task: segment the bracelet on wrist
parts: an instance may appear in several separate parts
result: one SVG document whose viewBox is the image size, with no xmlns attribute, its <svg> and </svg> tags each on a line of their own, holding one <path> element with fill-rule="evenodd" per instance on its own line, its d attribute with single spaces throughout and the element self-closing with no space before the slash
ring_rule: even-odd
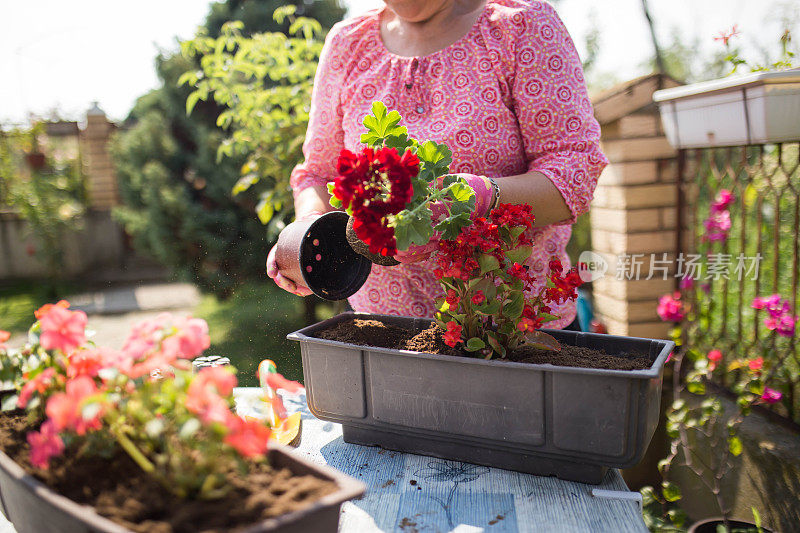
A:
<svg viewBox="0 0 800 533">
<path fill-rule="evenodd" d="M 494 178 L 488 177 L 487 179 L 491 185 L 492 191 L 492 200 L 488 209 L 487 215 L 499 205 L 500 193 L 499 187 L 497 183 Z"/>
</svg>

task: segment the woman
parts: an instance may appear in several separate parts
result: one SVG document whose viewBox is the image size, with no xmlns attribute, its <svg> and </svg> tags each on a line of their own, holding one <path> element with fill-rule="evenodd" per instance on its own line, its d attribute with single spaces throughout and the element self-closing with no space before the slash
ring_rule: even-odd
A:
<svg viewBox="0 0 800 533">
<path fill-rule="evenodd" d="M 543 273 L 553 256 L 569 265 L 565 249 L 575 218 L 588 209 L 597 180 L 607 161 L 599 149 L 599 130 L 587 93 L 580 61 L 566 29 L 551 6 L 541 1 L 505 0 L 386 0 L 385 7 L 339 23 L 328 34 L 317 72 L 304 151 L 305 162 L 294 169 L 291 178 L 298 219 L 330 211 L 325 183 L 336 178 L 335 162 L 342 148 L 357 152 L 363 127 L 361 122 L 377 99 L 399 112 L 412 137 L 446 143 L 454 153 L 451 172 L 463 175 L 476 191 L 476 215 L 484 215 L 494 202 L 531 204 L 537 225 L 530 231 L 535 250 L 527 265 L 536 273 Z M 368 281 L 349 301 L 356 311 L 427 317 L 434 316 L 434 298 L 442 293 L 428 260 L 391 267 L 374 266 Z M 290 280 L 280 273 L 272 248 L 267 261 L 268 274 L 281 288 L 299 295 L 311 294 L 300 280 Z M 549 327 L 564 327 L 575 319 L 574 301 L 554 310 L 561 318 Z M 497 185 L 489 187 L 487 176 Z"/>
</svg>

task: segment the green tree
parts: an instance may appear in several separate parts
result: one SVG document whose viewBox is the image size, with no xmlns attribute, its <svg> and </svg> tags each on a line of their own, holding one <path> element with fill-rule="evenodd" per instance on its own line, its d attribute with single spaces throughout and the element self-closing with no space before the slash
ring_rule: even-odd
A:
<svg viewBox="0 0 800 533">
<path fill-rule="evenodd" d="M 184 73 L 199 70 L 200 65 L 177 54 L 161 53 L 156 60 L 156 67 L 162 86 L 139 98 L 126 121 L 126 128 L 116 137 L 112 150 L 120 182 L 120 190 L 124 205 L 115 212 L 140 250 L 148 253 L 183 276 L 220 295 L 227 296 L 243 279 L 263 277 L 269 238 L 255 215 L 256 199 L 246 194 L 233 198 L 230 192 L 241 176 L 240 169 L 246 158 L 238 156 L 217 160 L 217 153 L 226 135 L 217 123 L 222 109 L 213 102 L 198 102 L 190 116 L 186 114 L 186 103 L 191 90 L 177 84 Z M 283 2 L 268 0 L 229 0 L 213 4 L 204 30 L 210 35 L 218 34 L 228 17 L 242 17 L 242 33 L 288 31 L 287 23 L 277 23 L 271 15 Z M 320 0 L 313 2 L 294 2 L 328 28 L 345 13 L 335 0 Z"/>
</svg>

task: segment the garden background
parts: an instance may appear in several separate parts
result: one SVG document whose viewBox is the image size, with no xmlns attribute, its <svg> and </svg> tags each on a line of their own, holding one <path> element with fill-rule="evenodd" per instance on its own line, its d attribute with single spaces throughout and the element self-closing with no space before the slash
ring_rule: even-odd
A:
<svg viewBox="0 0 800 533">
<path fill-rule="evenodd" d="M 94 300 L 92 295 L 168 282 L 188 282 L 200 291 L 184 309 L 209 321 L 213 353 L 229 356 L 246 384 L 254 384 L 254 368 L 263 357 L 273 358 L 288 378 L 303 379 L 297 348 L 284 339 L 285 334 L 336 311 L 338 305 L 293 297 L 272 285 L 263 272 L 266 254 L 282 227 L 292 220 L 288 173 L 299 162 L 315 65 L 326 29 L 343 17 L 376 6 L 379 2 L 333 0 L 296 2 L 226 0 L 222 2 L 139 2 L 135 9 L 82 1 L 74 12 L 56 2 L 31 2 L 25 6 L 0 7 L 6 30 L 0 38 L 0 76 L 12 81 L 0 89 L 0 328 L 21 335 L 31 309 L 60 297 Z M 698 206 L 688 233 L 702 233 L 702 222 L 720 189 L 734 189 L 742 203 L 725 250 L 764 251 L 773 290 L 788 297 L 797 311 L 797 144 L 787 146 L 780 153 L 694 154 L 693 165 L 678 178 L 678 154 L 666 141 L 651 94 L 657 89 L 728 76 L 732 57 L 748 57 L 753 65 L 771 66 L 799 49 L 787 36 L 800 33 L 800 15 L 794 1 L 720 2 L 612 0 L 601 6 L 587 0 L 553 1 L 579 48 L 612 166 L 601 179 L 591 215 L 580 217 L 569 248 L 574 261 L 586 249 L 607 257 L 623 254 L 677 254 L 678 210 L 673 192 L 689 176 L 699 176 L 692 200 Z M 716 282 L 704 294 L 718 305 L 679 334 L 702 355 L 717 347 L 734 357 L 748 355 L 737 348 L 768 350 L 767 341 L 741 333 L 757 318 L 748 304 L 764 285 L 745 288 Z M 612 333 L 656 337 L 670 336 L 670 327 L 657 317 L 657 296 L 677 289 L 677 278 L 639 283 L 607 277 L 591 286 L 598 320 Z M 792 434 L 798 430 L 797 346 L 781 339 L 780 377 L 785 398 L 770 410 Z M 741 483 L 729 490 L 740 508 L 755 506 L 777 523 L 799 516 L 789 503 L 800 491 L 800 467 L 789 472 L 782 464 L 779 469 L 794 492 L 770 495 L 781 510 L 742 496 L 749 489 Z M 742 238 L 756 227 L 760 233 L 793 236 L 749 243 Z M 25 19 L 27 10 L 43 11 L 35 28 L 14 22 Z M 634 487 L 653 480 L 653 463 L 642 478 L 628 477 Z M 771 205 L 778 218 L 762 219 L 763 205 Z M 789 456 L 800 447 L 796 438 L 784 446 Z M 727 42 L 733 26 L 742 34 Z M 688 507 L 695 519 L 704 509 Z M 703 338 L 688 338 L 700 328 Z"/>
</svg>

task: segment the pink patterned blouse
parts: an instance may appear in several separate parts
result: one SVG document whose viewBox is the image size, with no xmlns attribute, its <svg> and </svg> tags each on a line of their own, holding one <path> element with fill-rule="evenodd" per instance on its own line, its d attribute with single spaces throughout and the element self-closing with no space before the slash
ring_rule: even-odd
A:
<svg viewBox="0 0 800 533">
<path fill-rule="evenodd" d="M 308 186 L 325 184 L 336 177 L 335 163 L 342 148 L 358 151 L 363 119 L 376 99 L 399 111 L 412 137 L 446 143 L 454 153 L 450 172 L 484 175 L 498 179 L 537 170 L 551 179 L 564 198 L 574 217 L 562 223 L 530 230 L 535 250 L 527 265 L 535 272 L 543 272 L 552 256 L 569 265 L 565 249 L 576 216 L 587 211 L 597 180 L 607 161 L 598 146 L 600 133 L 586 89 L 581 64 L 570 36 L 553 8 L 543 1 L 490 0 L 468 34 L 446 48 L 425 57 L 401 57 L 386 50 L 380 35 L 380 9 L 337 23 L 327 37 L 317 72 L 304 151 L 305 162 L 295 168 L 290 179 L 295 194 Z M 442 293 L 432 273 L 432 260 L 392 267 L 374 266 L 366 284 L 349 301 L 356 311 L 423 317 L 434 316 L 434 298 Z M 562 317 L 548 327 L 564 327 L 575 318 L 575 303 L 569 302 L 554 312 Z"/>
</svg>

